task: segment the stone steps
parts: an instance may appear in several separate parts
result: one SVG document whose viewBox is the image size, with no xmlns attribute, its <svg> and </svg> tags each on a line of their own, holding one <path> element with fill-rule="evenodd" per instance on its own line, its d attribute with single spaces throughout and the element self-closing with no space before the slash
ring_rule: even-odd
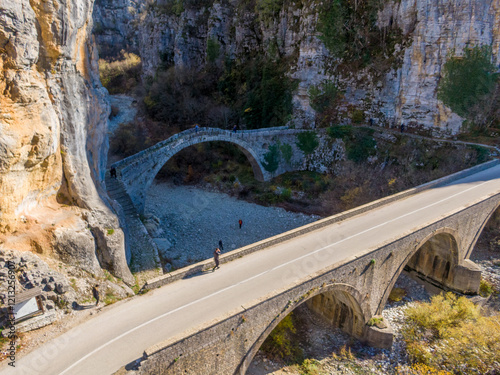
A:
<svg viewBox="0 0 500 375">
<path fill-rule="evenodd" d="M 126 240 L 128 243 L 134 261 L 133 270 L 145 275 L 138 277 L 141 279 L 147 275 L 147 278 L 155 277 L 162 274 L 160 260 L 158 254 L 157 248 L 144 226 L 136 209 L 130 197 L 127 193 L 121 181 L 110 177 L 108 172 L 105 177 L 105 182 L 109 197 L 117 202 L 122 208 L 127 227 Z"/>
</svg>

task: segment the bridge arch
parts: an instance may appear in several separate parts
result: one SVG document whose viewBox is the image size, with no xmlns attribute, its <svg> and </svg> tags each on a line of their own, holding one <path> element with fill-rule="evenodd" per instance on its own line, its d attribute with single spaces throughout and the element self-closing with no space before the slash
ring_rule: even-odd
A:
<svg viewBox="0 0 500 375">
<path fill-rule="evenodd" d="M 453 284 L 453 279 L 456 268 L 460 262 L 461 237 L 458 231 L 449 227 L 444 227 L 436 230 L 429 234 L 417 243 L 400 264 L 388 285 L 377 309 L 377 313 L 381 313 L 392 290 L 398 278 L 405 268 L 411 272 L 412 271 L 427 281 L 446 287 L 451 287 Z"/>
<path fill-rule="evenodd" d="M 143 214 L 145 205 L 146 193 L 160 170 L 168 161 L 172 157 L 180 151 L 188 147 L 201 143 L 217 141 L 226 142 L 234 144 L 241 150 L 250 162 L 256 179 L 262 181 L 271 179 L 271 174 L 267 172 L 261 163 L 259 151 L 255 147 L 261 143 L 254 141 L 264 134 L 279 134 L 284 129 L 267 129 L 260 131 L 240 131 L 236 133 L 227 130 L 211 128 L 201 128 L 197 131 L 190 129 L 175 135 L 149 148 L 111 165 L 116 169 L 118 177 L 122 182 L 125 189 L 137 211 Z"/>
<path fill-rule="evenodd" d="M 468 259 L 471 255 L 480 237 L 483 232 L 485 227 L 487 224 L 491 219 L 497 210 L 500 210 L 500 201 L 489 213 L 486 217 L 482 223 L 470 245 L 464 252 L 465 254 L 465 258 Z"/>
<path fill-rule="evenodd" d="M 282 320 L 299 306 L 306 303 L 310 309 L 322 316 L 332 323 L 332 326 L 340 328 L 346 332 L 359 339 L 363 339 L 365 325 L 371 317 L 368 300 L 363 298 L 362 294 L 355 288 L 347 284 L 329 284 L 321 287 L 312 289 L 297 301 L 284 307 L 281 313 L 270 322 L 248 351 L 240 364 L 238 374 L 245 374 L 253 359 L 264 342 L 271 333 Z"/>
</svg>

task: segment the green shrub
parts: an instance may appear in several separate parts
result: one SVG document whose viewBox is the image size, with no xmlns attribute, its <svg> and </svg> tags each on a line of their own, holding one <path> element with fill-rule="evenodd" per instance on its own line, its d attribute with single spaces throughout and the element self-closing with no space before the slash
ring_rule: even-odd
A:
<svg viewBox="0 0 500 375">
<path fill-rule="evenodd" d="M 329 81 L 324 81 L 321 85 L 317 86 L 311 86 L 308 90 L 308 94 L 311 107 L 317 112 L 321 113 L 333 105 L 337 104 L 337 100 L 340 96 L 340 91 L 333 82 Z"/>
<path fill-rule="evenodd" d="M 259 16 L 259 18 L 267 24 L 269 24 L 271 20 L 275 19 L 279 14 L 279 12 L 283 6 L 283 0 L 256 0 L 256 11 Z"/>
<path fill-rule="evenodd" d="M 241 115 L 247 127 L 251 129 L 265 127 L 282 126 L 289 120 L 292 113 L 292 93 L 298 84 L 287 75 L 287 66 L 286 61 L 259 55 L 254 58 L 243 61 L 226 60 L 225 72 L 218 82 L 218 89 L 225 102 Z"/>
<path fill-rule="evenodd" d="M 319 375 L 321 374 L 320 369 L 321 365 L 320 362 L 314 359 L 305 359 L 301 364 L 299 368 L 301 373 L 301 375 Z"/>
<path fill-rule="evenodd" d="M 480 282 L 479 294 L 484 297 L 488 297 L 489 296 L 495 292 L 495 290 L 492 284 L 489 282 L 483 279 Z"/>
<path fill-rule="evenodd" d="M 273 145 L 269 146 L 269 151 L 265 154 L 264 155 L 264 161 L 262 162 L 263 166 L 266 170 L 267 171 L 271 173 L 275 172 L 279 166 L 280 160 L 280 154 L 279 147 L 278 143 Z"/>
<path fill-rule="evenodd" d="M 161 14 L 172 16 L 174 15 L 178 17 L 184 12 L 184 0 L 168 0 L 160 3 L 155 3 L 155 6 Z"/>
<path fill-rule="evenodd" d="M 270 356 L 296 362 L 297 360 L 302 358 L 302 351 L 297 343 L 298 341 L 295 336 L 297 331 L 294 325 L 293 313 L 290 313 L 277 325 L 264 342 L 261 347 L 261 350 Z"/>
<path fill-rule="evenodd" d="M 476 151 L 477 155 L 477 162 L 478 164 L 486 162 L 489 158 L 490 154 L 490 152 L 487 148 L 475 145 L 469 146 Z"/>
<path fill-rule="evenodd" d="M 297 134 L 297 138 L 298 140 L 297 145 L 304 153 L 304 154 L 308 155 L 312 154 L 319 144 L 318 138 L 316 133 L 312 131 L 306 131 L 308 132 L 304 132 Z"/>
<path fill-rule="evenodd" d="M 351 114 L 351 118 L 354 123 L 362 123 L 364 120 L 364 113 L 363 111 L 358 109 L 359 110 L 354 110 Z"/>
<path fill-rule="evenodd" d="M 345 21 L 348 16 L 345 8 L 341 0 L 332 0 L 334 1 L 325 2 L 319 13 L 319 18 L 317 28 L 321 34 L 319 37 L 331 53 L 335 56 L 342 57 L 346 48 L 346 34 Z"/>
<path fill-rule="evenodd" d="M 389 298 L 388 296 L 389 301 L 394 302 L 398 302 L 402 300 L 406 295 L 407 294 L 405 289 L 401 288 L 393 288 L 390 293 Z"/>
<path fill-rule="evenodd" d="M 443 77 L 440 82 L 438 88 L 438 98 L 460 116 L 468 119 L 474 122 L 478 126 L 488 126 L 492 120 L 491 117 L 494 113 L 498 98 L 494 98 L 493 94 L 498 83 L 499 73 L 494 73 L 496 70 L 495 66 L 491 61 L 491 48 L 487 46 L 476 46 L 472 48 L 465 48 L 463 56 L 454 56 L 454 51 L 452 51 L 443 67 Z"/>
<path fill-rule="evenodd" d="M 335 139 L 339 139 L 349 137 L 352 135 L 352 127 L 349 125 L 344 126 L 336 125 L 338 126 L 333 126 L 328 128 L 327 131 L 328 136 Z"/>
<path fill-rule="evenodd" d="M 357 163 L 365 161 L 368 157 L 375 154 L 376 146 L 376 141 L 372 138 L 373 130 L 371 129 L 357 129 L 354 133 L 354 140 L 351 140 L 346 146 L 347 155 L 349 159 Z"/>
<path fill-rule="evenodd" d="M 209 38 L 207 41 L 207 61 L 211 63 L 215 62 L 219 57 L 220 55 L 220 45 L 217 40 L 217 39 L 213 38 Z"/>
<path fill-rule="evenodd" d="M 280 145 L 280 150 L 284 160 L 285 160 L 285 162 L 289 164 L 291 161 L 293 155 L 293 151 L 292 146 L 286 143 Z"/>
</svg>

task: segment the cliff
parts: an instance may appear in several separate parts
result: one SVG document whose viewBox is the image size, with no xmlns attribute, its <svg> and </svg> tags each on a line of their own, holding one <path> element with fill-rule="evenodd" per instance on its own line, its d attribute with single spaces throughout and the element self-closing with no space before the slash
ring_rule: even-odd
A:
<svg viewBox="0 0 500 375">
<path fill-rule="evenodd" d="M 93 0 L 18 0 L 0 2 L 0 246 L 18 250 L 31 250 L 43 254 L 57 257 L 67 262 L 78 265 L 92 274 L 101 275 L 103 267 L 132 284 L 133 279 L 126 264 L 123 233 L 119 228 L 118 219 L 107 206 L 102 182 L 104 178 L 107 150 L 107 121 L 109 110 L 106 91 L 99 83 L 96 50 L 91 36 Z M 108 235 L 108 229 L 114 229 L 113 234 Z"/>
<path fill-rule="evenodd" d="M 369 55 L 355 61 L 348 56 L 341 59 L 335 58 L 324 42 L 325 38 L 320 26 L 325 3 L 314 1 L 297 2 L 287 1 L 182 1 L 167 1 L 99 0 L 94 13 L 98 45 L 104 55 L 115 56 L 120 49 L 140 52 L 144 75 L 153 77 L 159 66 L 171 65 L 203 68 L 207 61 L 207 49 L 211 39 L 219 44 L 221 54 L 236 60 L 269 53 L 270 48 L 277 48 L 279 55 L 291 58 L 287 73 L 300 83 L 294 93 L 293 119 L 296 126 L 313 126 L 316 112 L 311 108 L 308 91 L 311 87 L 320 85 L 324 80 L 335 82 L 344 92 L 341 117 L 352 117 L 352 110 L 362 111 L 365 119 L 372 118 L 382 125 L 397 126 L 402 123 L 415 127 L 432 128 L 437 133 L 458 133 L 464 121 L 437 99 L 437 88 L 444 63 L 453 49 L 458 55 L 467 45 L 486 45 L 491 47 L 495 65 L 500 62 L 500 4 L 498 0 L 419 1 L 415 0 L 387 1 L 358 1 L 354 20 L 366 21 L 366 27 L 358 29 L 361 37 L 353 39 L 351 48 L 362 39 L 363 34 L 378 30 L 380 39 L 366 42 Z M 359 61 L 372 58 L 369 68 Z"/>
</svg>

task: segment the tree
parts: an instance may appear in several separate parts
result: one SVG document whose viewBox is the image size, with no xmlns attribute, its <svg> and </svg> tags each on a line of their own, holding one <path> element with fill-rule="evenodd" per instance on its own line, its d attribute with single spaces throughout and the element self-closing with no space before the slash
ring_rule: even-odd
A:
<svg viewBox="0 0 500 375">
<path fill-rule="evenodd" d="M 476 127 L 488 127 L 494 119 L 496 107 L 494 103 L 498 103 L 498 90 L 495 90 L 498 83 L 499 74 L 495 73 L 495 66 L 491 62 L 491 48 L 487 46 L 477 46 L 464 49 L 463 56 L 453 56 L 453 50 L 443 67 L 443 76 L 438 87 L 438 98 L 454 112 L 460 116 L 471 121 Z"/>
<path fill-rule="evenodd" d="M 312 131 L 309 131 L 297 134 L 297 136 L 298 142 L 296 143 L 300 150 L 301 150 L 305 153 L 304 154 L 308 155 L 312 154 L 319 144 L 318 138 L 316 133 Z"/>
<path fill-rule="evenodd" d="M 279 146 L 276 144 L 269 146 L 269 151 L 265 154 L 264 155 L 264 160 L 262 163 L 264 167 L 268 172 L 273 173 L 276 171 L 279 166 L 280 161 L 280 157 Z"/>
</svg>

